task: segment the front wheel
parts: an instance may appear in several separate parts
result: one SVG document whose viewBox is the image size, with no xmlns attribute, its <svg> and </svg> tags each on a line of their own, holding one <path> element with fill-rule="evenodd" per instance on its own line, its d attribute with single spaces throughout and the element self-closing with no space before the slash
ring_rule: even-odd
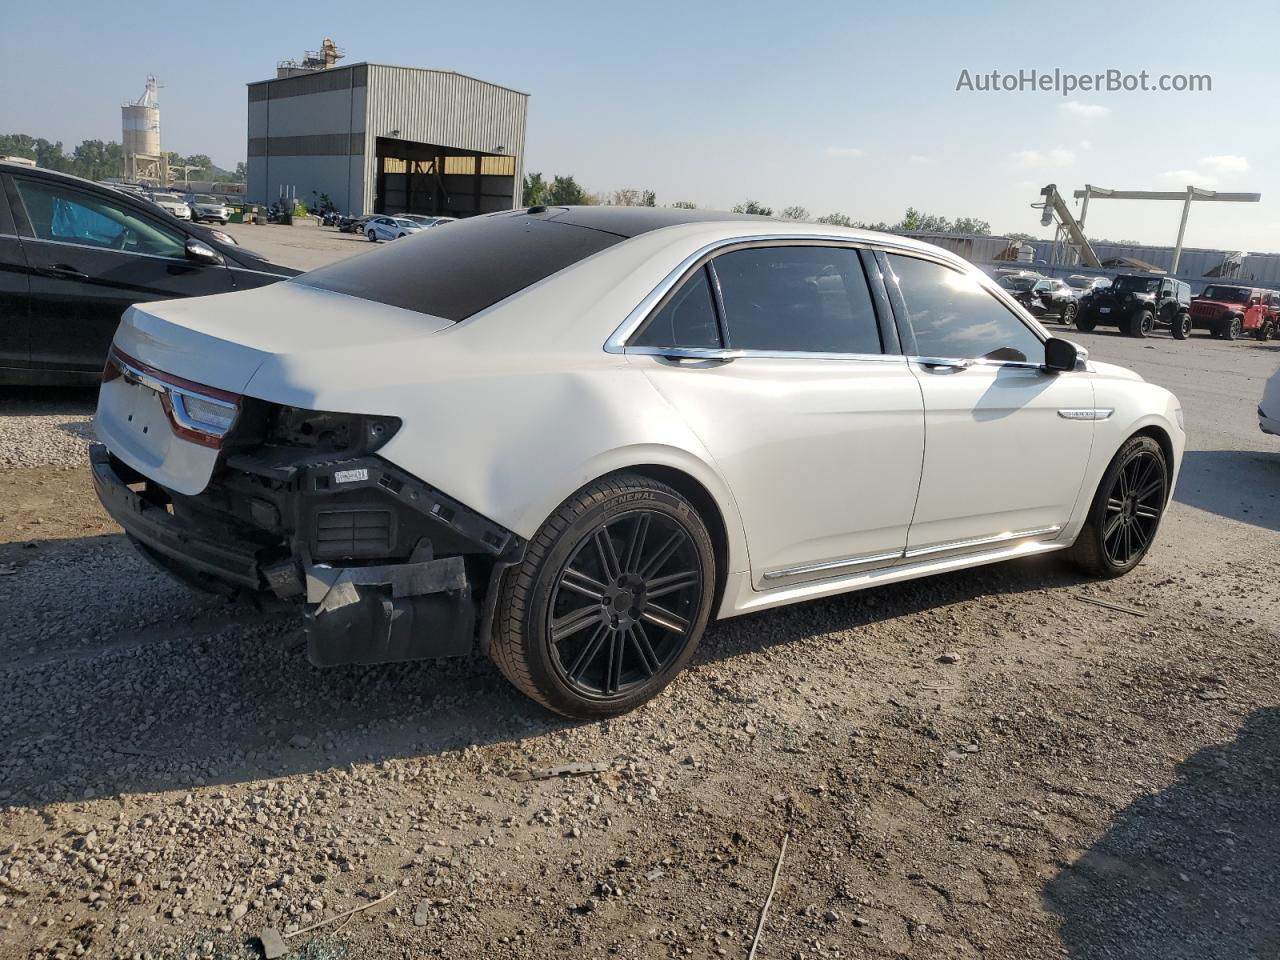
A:
<svg viewBox="0 0 1280 960">
<path fill-rule="evenodd" d="M 1192 319 L 1189 313 L 1185 312 L 1179 312 L 1175 318 L 1171 330 L 1174 338 L 1180 340 L 1188 339 L 1192 330 Z"/>
<path fill-rule="evenodd" d="M 366 235 L 368 239 L 372 242 L 377 243 L 377 236 L 376 231 L 372 230 L 366 230 Z"/>
<path fill-rule="evenodd" d="M 1060 320 L 1065 325 L 1071 325 L 1075 320 L 1078 310 L 1077 304 L 1072 303 L 1066 303 L 1062 309 Z"/>
<path fill-rule="evenodd" d="M 1140 310 L 1128 318 L 1126 331 L 1129 336 L 1139 338 L 1145 338 L 1153 332 L 1155 324 L 1154 314 L 1148 310 Z"/>
<path fill-rule="evenodd" d="M 1169 474 L 1168 465 L 1160 445 L 1149 436 L 1135 436 L 1126 441 L 1109 465 L 1100 483 L 1085 524 L 1070 551 L 1070 558 L 1087 572 L 1100 577 L 1115 577 L 1128 572 L 1142 560 L 1155 537 L 1167 500 Z"/>
<path fill-rule="evenodd" d="M 1222 329 L 1222 335 L 1224 339 L 1233 340 L 1239 338 L 1242 330 L 1242 320 L 1238 317 L 1234 317 L 1229 320 Z"/>
<path fill-rule="evenodd" d="M 659 693 L 691 659 L 710 616 L 715 583 L 715 553 L 706 527 L 693 505 L 673 488 L 637 474 L 621 473 L 590 483 L 564 502 L 530 541 L 523 561 L 504 576 L 489 655 L 514 686 L 549 709 L 568 716 L 586 719 L 613 716 L 633 709 Z"/>
<path fill-rule="evenodd" d="M 1075 320 L 1076 329 L 1082 332 L 1090 332 L 1094 330 L 1096 326 L 1096 320 L 1090 315 L 1081 312 L 1076 315 Z"/>
</svg>

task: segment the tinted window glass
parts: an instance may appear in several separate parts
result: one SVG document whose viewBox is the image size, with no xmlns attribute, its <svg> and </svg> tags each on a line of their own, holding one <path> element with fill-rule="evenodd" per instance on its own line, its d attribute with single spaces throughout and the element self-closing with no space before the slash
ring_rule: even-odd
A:
<svg viewBox="0 0 1280 960">
<path fill-rule="evenodd" d="M 423 230 L 372 252 L 308 272 L 293 281 L 456 321 L 460 321 L 569 266 L 625 239 L 617 235 L 519 214 L 476 217 L 449 225 L 449 230 Z"/>
<path fill-rule="evenodd" d="M 701 268 L 685 282 L 630 343 L 636 346 L 714 348 L 722 346 L 715 309 L 706 269 Z"/>
<path fill-rule="evenodd" d="M 183 234 L 161 226 L 126 207 L 105 200 L 89 193 L 39 181 L 16 178 L 15 182 L 36 237 L 92 247 L 181 258 L 185 258 L 185 238 Z"/>
<path fill-rule="evenodd" d="M 713 261 L 724 303 L 730 348 L 779 351 L 880 354 L 881 348 L 875 312 L 857 251 L 847 248 L 807 246 L 786 246 L 743 249 L 724 254 Z"/>
<path fill-rule="evenodd" d="M 971 276 L 929 261 L 891 254 L 888 260 L 898 280 L 916 342 L 916 355 L 925 356 L 1034 362 L 1043 362 L 1044 350 L 1041 341 L 1026 325 L 1002 305 Z"/>
</svg>

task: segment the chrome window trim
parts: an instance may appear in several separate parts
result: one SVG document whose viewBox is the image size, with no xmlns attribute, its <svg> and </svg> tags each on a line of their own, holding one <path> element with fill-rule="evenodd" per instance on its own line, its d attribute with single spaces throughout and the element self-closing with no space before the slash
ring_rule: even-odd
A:
<svg viewBox="0 0 1280 960">
<path fill-rule="evenodd" d="M 909 548 L 904 552 L 904 558 L 911 559 L 956 550 L 961 550 L 1057 534 L 1063 529 L 1061 524 L 1026 530 L 1008 532 L 986 537 L 939 543 L 923 547 Z"/>
<path fill-rule="evenodd" d="M 198 263 L 185 257 L 176 257 L 125 250 L 121 250 L 109 247 L 100 247 L 91 244 L 24 236 L 20 238 L 23 243 L 33 243 L 48 244 L 98 252 L 118 254 L 128 256 L 137 256 L 161 260 L 168 262 L 198 265 Z M 203 264 L 209 266 L 217 266 L 214 264 Z"/>
<path fill-rule="evenodd" d="M 840 570 L 852 567 L 895 561 L 904 557 L 904 551 L 900 550 L 894 552 L 848 558 L 776 569 L 766 572 L 762 575 L 762 580 L 766 581 Z"/>
<path fill-rule="evenodd" d="M 227 258 L 228 262 L 225 265 L 228 269 L 238 271 L 261 275 L 278 277 L 284 280 L 293 279 L 294 275 L 288 274 L 281 274 L 263 270 L 258 270 L 240 265 Z"/>
<path fill-rule="evenodd" d="M 866 354 L 789 351 L 769 351 L 749 349 L 629 346 L 619 352 L 629 355 L 648 355 L 682 359 L 717 361 L 725 362 L 738 359 L 805 359 L 874 362 L 906 363 L 907 358 L 897 354 Z"/>
</svg>

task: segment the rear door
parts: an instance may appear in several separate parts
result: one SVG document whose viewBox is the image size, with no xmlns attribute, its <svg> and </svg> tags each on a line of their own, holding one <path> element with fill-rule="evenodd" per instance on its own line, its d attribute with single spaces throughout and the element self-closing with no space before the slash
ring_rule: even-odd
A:
<svg viewBox="0 0 1280 960">
<path fill-rule="evenodd" d="M 0 382 L 4 382 L 5 371 L 24 370 L 29 367 L 29 271 L 21 243 L 12 218 L 6 189 L 8 177 L 0 173 Z"/>
<path fill-rule="evenodd" d="M 187 235 L 174 225 L 145 213 L 122 197 L 56 180 L 17 175 L 13 177 L 18 208 L 14 211 L 31 271 L 30 360 L 34 370 L 90 373 L 101 369 L 121 314 L 133 303 L 225 292 L 233 288 L 227 267 L 189 259 L 186 253 Z"/>
<path fill-rule="evenodd" d="M 917 490 L 923 454 L 922 394 L 894 340 L 885 343 L 880 319 L 888 320 L 887 302 L 878 307 L 860 251 L 850 246 L 794 243 L 749 245 L 722 253 L 693 271 L 631 340 L 626 351 L 702 440 L 731 489 L 744 524 L 754 585 L 759 589 L 842 576 L 893 564 L 902 556 Z M 699 360 L 699 350 L 715 352 L 728 347 L 732 360 Z"/>
</svg>

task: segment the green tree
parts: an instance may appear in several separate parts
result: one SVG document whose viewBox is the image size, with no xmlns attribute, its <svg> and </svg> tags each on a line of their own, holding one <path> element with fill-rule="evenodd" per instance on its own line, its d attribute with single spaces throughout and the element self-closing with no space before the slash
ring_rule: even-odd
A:
<svg viewBox="0 0 1280 960">
<path fill-rule="evenodd" d="M 528 207 L 543 203 L 548 187 L 541 172 L 533 172 L 525 175 L 523 182 L 522 205 Z"/>
<path fill-rule="evenodd" d="M 696 203 L 689 201 L 675 201 L 671 206 L 678 209 L 688 209 L 690 210 L 697 209 Z"/>
<path fill-rule="evenodd" d="M 563 176 L 557 175 L 553 180 L 545 195 L 545 203 L 556 205 L 582 205 L 592 203 L 592 199 L 578 183 L 572 175 Z"/>
<path fill-rule="evenodd" d="M 645 190 L 642 195 L 640 205 L 648 207 L 656 207 L 656 192 L 651 190 Z"/>
<path fill-rule="evenodd" d="M 735 213 L 765 216 L 772 216 L 773 212 L 772 208 L 760 204 L 753 200 L 748 199 L 736 205 L 731 209 Z"/>
<path fill-rule="evenodd" d="M 817 223 L 847 227 L 853 227 L 854 223 L 849 216 L 841 213 L 830 213 L 821 217 L 817 218 Z"/>
<path fill-rule="evenodd" d="M 237 163 L 233 175 L 235 182 L 243 183 L 247 181 L 247 163 L 242 161 Z"/>
<path fill-rule="evenodd" d="M 784 208 L 780 215 L 784 220 L 805 221 L 810 219 L 810 213 L 808 209 L 802 206 L 797 205 Z"/>
<path fill-rule="evenodd" d="M 72 156 L 73 169 L 76 175 L 93 180 L 100 180 L 106 177 L 120 175 L 122 150 L 119 143 L 96 140 L 87 140 L 81 142 L 74 150 Z"/>
</svg>

